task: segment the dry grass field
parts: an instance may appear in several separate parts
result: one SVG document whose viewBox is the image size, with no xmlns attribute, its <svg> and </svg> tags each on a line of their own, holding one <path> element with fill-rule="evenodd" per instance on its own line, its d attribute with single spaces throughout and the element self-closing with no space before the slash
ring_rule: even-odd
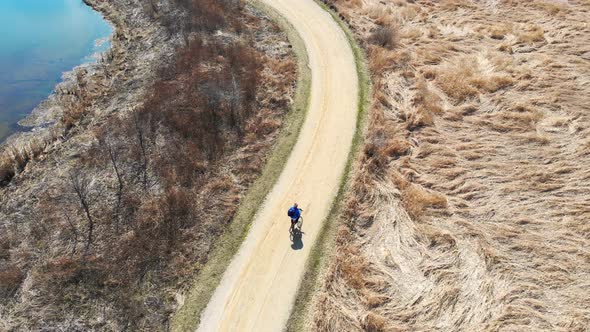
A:
<svg viewBox="0 0 590 332">
<path fill-rule="evenodd" d="M 590 1 L 435 0 L 326 0 L 351 26 L 367 50 L 374 83 L 374 99 L 366 141 L 340 230 L 336 239 L 337 244 L 319 294 L 314 301 L 313 331 L 589 331 L 590 321 L 590 31 Z"/>
</svg>

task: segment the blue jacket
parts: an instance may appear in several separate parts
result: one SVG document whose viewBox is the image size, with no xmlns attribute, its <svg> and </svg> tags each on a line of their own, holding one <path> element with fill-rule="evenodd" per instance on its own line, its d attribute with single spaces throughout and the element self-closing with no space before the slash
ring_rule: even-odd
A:
<svg viewBox="0 0 590 332">
<path fill-rule="evenodd" d="M 301 209 L 297 208 L 293 206 L 293 207 L 290 208 L 288 214 L 292 220 L 298 220 L 301 215 Z"/>
</svg>

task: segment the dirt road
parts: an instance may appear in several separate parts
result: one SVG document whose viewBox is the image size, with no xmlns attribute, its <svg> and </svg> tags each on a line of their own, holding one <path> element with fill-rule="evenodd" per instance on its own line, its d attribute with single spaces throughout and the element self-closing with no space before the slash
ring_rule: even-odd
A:
<svg viewBox="0 0 590 332">
<path fill-rule="evenodd" d="M 336 195 L 349 153 L 356 125 L 358 94 L 358 79 L 352 50 L 344 33 L 328 13 L 323 10 L 312 0 L 261 0 L 281 14 L 293 25 L 303 40 L 307 49 L 312 76 L 310 108 L 299 138 L 277 183 L 258 212 L 247 238 L 225 273 L 221 282 L 204 312 L 198 331 L 281 331 L 287 320 L 303 273 L 306 259 Z M 304 210 L 303 235 L 301 239 L 291 242 L 288 231 L 290 225 L 286 211 L 296 200 Z"/>
</svg>

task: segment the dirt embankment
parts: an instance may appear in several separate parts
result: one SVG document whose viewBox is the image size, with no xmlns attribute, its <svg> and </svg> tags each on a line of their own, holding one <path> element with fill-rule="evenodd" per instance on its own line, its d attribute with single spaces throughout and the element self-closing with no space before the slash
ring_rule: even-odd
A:
<svg viewBox="0 0 590 332">
<path fill-rule="evenodd" d="M 237 2 L 199 1 L 138 1 L 134 0 L 88 1 L 116 27 L 112 48 L 96 67 L 76 69 L 29 121 L 42 126 L 7 142 L 0 168 L 0 330 L 164 330 L 176 305 L 175 295 L 207 260 L 211 246 L 227 226 L 243 194 L 258 175 L 275 140 L 294 91 L 297 66 L 286 38 L 268 18 Z"/>
<path fill-rule="evenodd" d="M 590 9 L 586 2 L 524 1 L 335 1 L 329 1 L 350 24 L 367 48 L 374 84 L 374 98 L 365 150 L 343 220 L 345 224 L 336 237 L 337 246 L 320 293 L 316 298 L 312 329 L 322 331 L 465 330 L 537 330 L 584 331 L 590 323 L 590 298 L 586 281 L 590 276 L 590 230 L 588 226 L 590 182 L 589 50 L 587 19 Z"/>
</svg>

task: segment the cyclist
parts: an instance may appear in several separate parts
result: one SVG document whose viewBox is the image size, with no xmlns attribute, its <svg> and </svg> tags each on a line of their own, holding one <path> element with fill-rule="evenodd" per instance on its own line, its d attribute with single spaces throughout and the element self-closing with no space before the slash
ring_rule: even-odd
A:
<svg viewBox="0 0 590 332">
<path fill-rule="evenodd" d="M 302 209 L 298 208 L 298 204 L 297 203 L 293 203 L 295 204 L 290 208 L 289 209 L 287 214 L 291 219 L 291 223 L 290 232 L 292 232 L 299 219 L 300 218 Z"/>
</svg>

